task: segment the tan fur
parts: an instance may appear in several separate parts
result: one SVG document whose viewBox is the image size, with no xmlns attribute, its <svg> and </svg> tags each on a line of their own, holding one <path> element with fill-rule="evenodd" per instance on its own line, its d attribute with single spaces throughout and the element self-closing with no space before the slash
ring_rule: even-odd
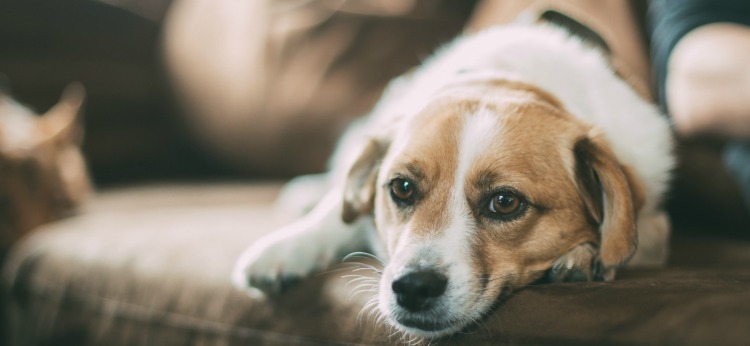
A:
<svg viewBox="0 0 750 346">
<path fill-rule="evenodd" d="M 633 198 L 639 193 L 630 188 L 636 184 L 628 181 L 634 177 L 628 177 L 620 164 L 602 138 L 595 135 L 590 136 L 578 143 L 579 155 L 584 156 L 583 160 L 587 162 L 596 173 L 599 179 L 604 197 L 602 202 L 603 218 L 601 222 L 601 234 L 600 255 L 602 264 L 607 268 L 617 267 L 631 257 L 637 246 L 637 238 L 635 220 L 637 198 Z"/>
<path fill-rule="evenodd" d="M 629 186 L 633 204 L 635 212 L 642 209 L 645 203 L 646 199 L 646 192 L 644 187 L 637 177 L 637 176 L 632 168 L 626 165 L 621 165 L 621 168 L 625 176 Z"/>
<path fill-rule="evenodd" d="M 426 110 L 431 116 L 418 119 L 411 126 L 408 131 L 413 134 L 409 140 L 410 150 L 400 157 L 391 174 L 407 177 L 417 183 L 421 194 L 419 203 L 414 209 L 420 212 L 406 214 L 392 208 L 381 208 L 390 225 L 408 223 L 409 227 L 404 227 L 396 232 L 387 232 L 391 227 L 377 227 L 381 233 L 381 239 L 388 239 L 387 248 L 392 250 L 409 233 L 418 237 L 437 237 L 442 229 L 448 225 L 446 220 L 451 184 L 445 184 L 445 181 L 453 181 L 455 172 L 450 168 L 456 166 L 459 140 L 453 131 L 460 128 L 460 119 L 453 115 L 474 110 L 477 105 L 471 101 L 452 104 L 439 103 Z M 388 190 L 384 189 L 380 195 L 383 198 L 390 199 Z M 413 145 L 415 143 L 431 143 L 427 146 Z"/>
</svg>

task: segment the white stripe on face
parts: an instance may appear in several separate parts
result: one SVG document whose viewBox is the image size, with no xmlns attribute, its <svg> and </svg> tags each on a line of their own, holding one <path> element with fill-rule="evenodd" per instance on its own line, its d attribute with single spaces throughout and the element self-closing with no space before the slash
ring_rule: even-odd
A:
<svg viewBox="0 0 750 346">
<path fill-rule="evenodd" d="M 440 184 L 450 184 L 444 211 L 445 215 L 440 217 L 445 220 L 441 229 L 434 230 L 437 237 L 424 238 L 423 235 L 410 233 L 400 238 L 394 249 L 394 254 L 398 254 L 398 258 L 394 258 L 395 262 L 403 262 L 398 267 L 405 268 L 410 265 L 427 266 L 438 266 L 442 263 L 448 266 L 459 266 L 468 268 L 471 259 L 470 255 L 472 240 L 476 226 L 472 216 L 471 210 L 466 198 L 466 184 L 470 173 L 477 163 L 490 148 L 495 146 L 498 136 L 500 126 L 497 115 L 487 108 L 481 108 L 471 114 L 464 115 L 456 125 L 460 127 L 455 135 L 447 138 L 455 138 L 455 160 L 449 160 L 455 167 L 443 167 L 443 169 L 452 169 L 452 182 L 445 181 Z M 385 167 L 391 166 L 400 153 L 386 159 Z M 401 144 L 401 152 L 405 149 L 407 145 Z"/>
<path fill-rule="evenodd" d="M 443 273 L 448 279 L 448 285 L 444 294 L 436 304 L 432 313 L 446 314 L 454 318 L 470 320 L 476 318 L 485 308 L 477 309 L 477 304 L 482 293 L 478 281 L 484 273 L 477 273 L 474 264 L 472 253 L 477 227 L 466 193 L 468 180 L 478 164 L 482 162 L 484 154 L 496 147 L 501 124 L 496 114 L 491 110 L 484 108 L 454 115 L 452 126 L 440 128 L 433 138 L 452 141 L 443 145 L 433 146 L 431 150 L 439 150 L 456 157 L 444 161 L 440 168 L 445 174 L 436 174 L 445 180 L 433 182 L 441 185 L 442 208 L 423 210 L 421 216 L 440 218 L 442 221 L 436 223 L 437 229 L 428 229 L 428 233 L 423 226 L 412 230 L 413 225 L 405 224 L 404 235 L 398 238 L 390 260 L 381 278 L 379 298 L 380 310 L 392 317 L 404 313 L 398 306 L 391 288 L 394 280 L 411 271 L 418 270 L 436 270 Z M 426 215 L 425 213 L 441 213 L 438 215 Z M 386 171 L 390 167 L 386 158 Z"/>
<path fill-rule="evenodd" d="M 499 125 L 497 116 L 489 110 L 480 108 L 477 112 L 468 116 L 465 121 L 460 136 L 457 165 L 448 209 L 450 221 L 448 227 L 442 232 L 442 236 L 437 240 L 440 256 L 448 268 L 449 280 L 458 285 L 453 288 L 463 290 L 471 288 L 466 283 L 478 277 L 480 273 L 472 273 L 471 247 L 476 230 L 476 226 L 472 216 L 471 207 L 468 203 L 466 196 L 466 184 L 468 176 L 473 167 L 498 139 Z M 456 297 L 467 296 L 469 292 L 454 292 Z"/>
</svg>

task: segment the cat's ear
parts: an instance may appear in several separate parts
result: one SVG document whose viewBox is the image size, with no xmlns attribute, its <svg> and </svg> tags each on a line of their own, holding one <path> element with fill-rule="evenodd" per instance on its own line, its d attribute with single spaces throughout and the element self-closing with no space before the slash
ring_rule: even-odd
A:
<svg viewBox="0 0 750 346">
<path fill-rule="evenodd" d="M 39 128 L 42 141 L 71 142 L 76 144 L 80 144 L 83 134 L 83 130 L 80 121 L 81 112 L 85 99 L 85 88 L 78 82 L 70 84 L 65 88 L 59 101 L 43 115 L 39 119 L 37 124 Z"/>
</svg>

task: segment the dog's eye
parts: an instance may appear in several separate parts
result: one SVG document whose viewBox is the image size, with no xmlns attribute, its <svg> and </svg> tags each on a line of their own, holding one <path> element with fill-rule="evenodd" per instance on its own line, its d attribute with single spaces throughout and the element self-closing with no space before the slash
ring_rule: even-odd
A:
<svg viewBox="0 0 750 346">
<path fill-rule="evenodd" d="M 516 216 L 524 208 L 524 203 L 521 197 L 514 193 L 509 191 L 502 191 L 494 194 L 490 200 L 487 207 L 491 217 L 495 217 L 504 218 Z"/>
<path fill-rule="evenodd" d="M 400 204 L 411 204 L 412 200 L 414 196 L 414 185 L 411 181 L 401 178 L 396 178 L 391 181 L 390 186 L 390 193 L 393 200 Z"/>
</svg>

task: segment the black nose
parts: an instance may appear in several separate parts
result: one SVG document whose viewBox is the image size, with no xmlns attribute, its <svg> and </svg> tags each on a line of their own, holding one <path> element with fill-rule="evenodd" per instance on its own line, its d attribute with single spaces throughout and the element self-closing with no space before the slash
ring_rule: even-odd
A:
<svg viewBox="0 0 750 346">
<path fill-rule="evenodd" d="M 415 312 L 425 310 L 430 307 L 433 300 L 444 293 L 447 285 L 447 278 L 433 271 L 420 271 L 407 274 L 392 282 L 392 289 L 396 296 L 397 303 L 404 308 L 410 311 Z"/>
</svg>

